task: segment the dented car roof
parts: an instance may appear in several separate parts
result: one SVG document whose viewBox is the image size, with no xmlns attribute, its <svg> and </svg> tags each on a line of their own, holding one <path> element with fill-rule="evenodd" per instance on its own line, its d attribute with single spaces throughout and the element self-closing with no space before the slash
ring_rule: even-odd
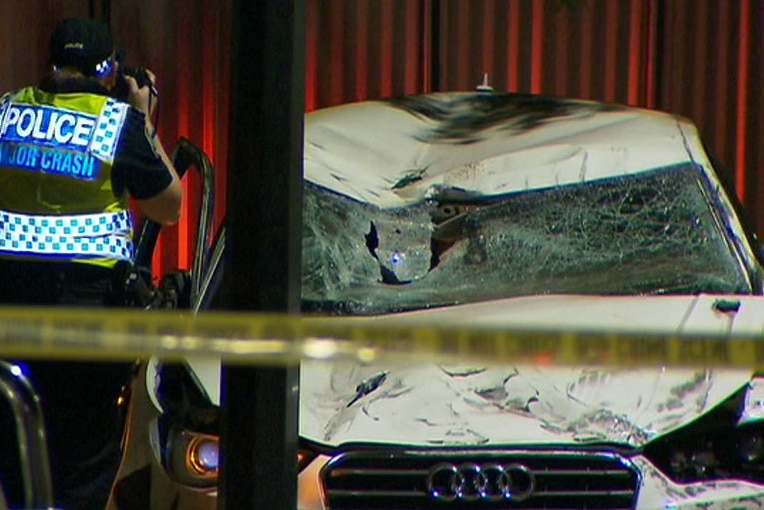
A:
<svg viewBox="0 0 764 510">
<path fill-rule="evenodd" d="M 316 111 L 306 115 L 305 140 L 305 179 L 347 196 L 382 207 L 398 206 L 417 201 L 439 188 L 454 188 L 490 195 L 554 186 L 646 171 L 653 168 L 689 161 L 709 165 L 694 125 L 685 118 L 663 112 L 596 102 L 520 94 L 478 93 L 438 93 L 348 104 Z"/>
</svg>

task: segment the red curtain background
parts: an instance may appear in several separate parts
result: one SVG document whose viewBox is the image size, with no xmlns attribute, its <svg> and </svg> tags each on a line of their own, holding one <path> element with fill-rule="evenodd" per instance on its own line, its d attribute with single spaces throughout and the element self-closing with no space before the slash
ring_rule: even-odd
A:
<svg viewBox="0 0 764 510">
<path fill-rule="evenodd" d="M 662 109 L 688 116 L 696 122 L 710 150 L 725 166 L 757 232 L 764 233 L 764 179 L 758 174 L 764 160 L 764 144 L 758 143 L 763 98 L 761 62 L 764 40 L 756 35 L 764 28 L 764 3 L 760 0 L 306 0 L 306 110 L 354 101 L 421 92 L 474 89 L 487 73 L 490 84 L 498 91 L 522 91 L 610 101 Z M 118 43 L 126 51 L 128 63 L 148 66 L 158 74 L 161 95 L 159 131 L 170 148 L 181 135 L 203 147 L 216 166 L 218 178 L 216 217 L 219 222 L 224 214 L 228 127 L 228 77 L 230 70 L 230 1 L 186 0 L 7 0 L 0 3 L 0 91 L 34 82 L 45 69 L 47 35 L 57 20 L 66 15 L 109 17 Z M 199 185 L 193 176 L 185 183 L 189 197 L 181 224 L 165 231 L 155 261 L 156 271 L 189 266 Z"/>
</svg>

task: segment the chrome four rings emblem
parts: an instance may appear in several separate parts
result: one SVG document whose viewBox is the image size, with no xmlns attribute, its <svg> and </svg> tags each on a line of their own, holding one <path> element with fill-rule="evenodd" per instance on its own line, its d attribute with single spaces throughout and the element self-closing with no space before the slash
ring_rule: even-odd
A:
<svg viewBox="0 0 764 510">
<path fill-rule="evenodd" d="M 508 500 L 513 501 L 521 501 L 529 497 L 534 492 L 536 481 L 534 475 L 527 467 L 519 464 L 502 465 L 493 463 L 484 465 L 472 463 L 467 463 L 456 465 L 448 463 L 439 463 L 430 469 L 427 479 L 427 489 L 430 497 L 442 501 L 452 501 L 456 500 L 469 501 L 483 500 L 492 501 Z"/>
</svg>

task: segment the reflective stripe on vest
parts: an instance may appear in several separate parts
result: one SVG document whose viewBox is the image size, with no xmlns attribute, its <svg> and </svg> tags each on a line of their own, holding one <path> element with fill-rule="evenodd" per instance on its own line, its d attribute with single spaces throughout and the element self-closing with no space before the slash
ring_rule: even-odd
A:
<svg viewBox="0 0 764 510">
<path fill-rule="evenodd" d="M 129 212 L 85 214 L 60 216 L 32 215 L 0 211 L 0 254 L 17 255 L 26 255 L 49 258 L 103 258 L 128 261 L 133 259 L 134 246 L 131 239 L 132 223 Z"/>
<path fill-rule="evenodd" d="M 95 128 L 90 148 L 93 155 L 100 159 L 109 163 L 113 163 L 119 137 L 121 131 L 125 120 L 128 108 L 128 104 L 119 102 L 113 99 L 108 99 L 102 110 Z"/>
</svg>

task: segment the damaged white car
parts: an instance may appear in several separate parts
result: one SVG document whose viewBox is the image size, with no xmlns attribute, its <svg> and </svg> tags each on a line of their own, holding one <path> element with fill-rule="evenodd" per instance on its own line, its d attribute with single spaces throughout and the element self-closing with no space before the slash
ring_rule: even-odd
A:
<svg viewBox="0 0 764 510">
<path fill-rule="evenodd" d="M 433 94 L 351 104 L 313 112 L 306 116 L 302 294 L 305 314 L 375 317 L 399 325 L 468 325 L 545 330 L 652 332 L 672 334 L 759 335 L 764 328 L 764 303 L 759 250 L 689 120 L 672 115 L 622 106 L 529 95 L 478 92 Z M 299 507 L 304 510 L 377 509 L 761 509 L 764 505 L 764 380 L 749 370 L 721 368 L 636 368 L 416 363 L 389 365 L 305 360 L 301 365 Z M 180 365 L 153 360 L 143 375 L 146 393 L 135 395 L 118 495 L 142 475 L 152 484 L 142 508 L 216 508 L 219 366 L 216 360 L 192 360 Z M 205 272 L 205 282 L 217 282 L 224 250 L 220 246 Z M 202 310 L 210 300 L 202 292 L 196 305 Z"/>
</svg>

